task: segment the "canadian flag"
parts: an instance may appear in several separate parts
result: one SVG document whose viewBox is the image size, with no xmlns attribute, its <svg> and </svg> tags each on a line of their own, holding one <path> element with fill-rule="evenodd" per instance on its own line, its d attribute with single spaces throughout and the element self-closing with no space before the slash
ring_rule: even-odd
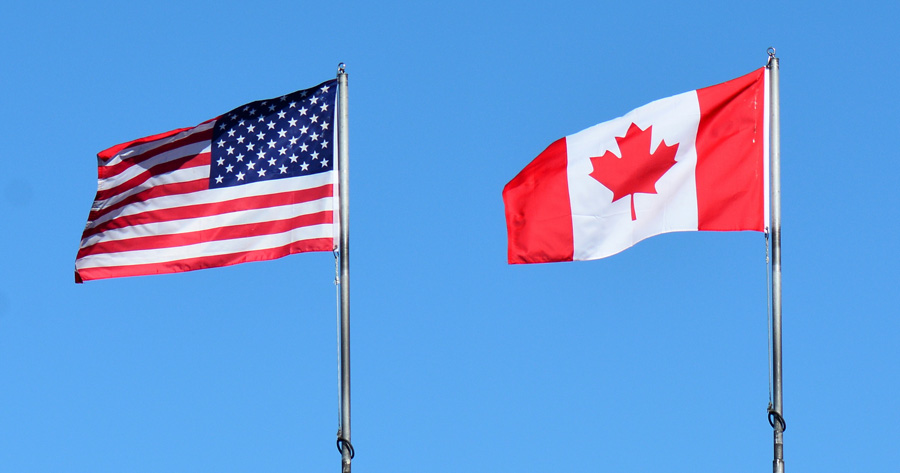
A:
<svg viewBox="0 0 900 473">
<path fill-rule="evenodd" d="M 654 101 L 620 117 L 555 141 L 516 176 L 503 190 L 508 234 L 508 263 L 532 263 L 597 259 L 616 254 L 653 235 L 678 231 L 764 231 L 768 220 L 768 85 L 765 67 L 731 81 Z"/>
</svg>

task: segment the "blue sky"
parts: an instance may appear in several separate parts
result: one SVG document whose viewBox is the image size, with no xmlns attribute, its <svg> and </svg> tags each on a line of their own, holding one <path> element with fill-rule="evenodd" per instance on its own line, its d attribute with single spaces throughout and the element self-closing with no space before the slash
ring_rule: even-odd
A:
<svg viewBox="0 0 900 473">
<path fill-rule="evenodd" d="M 74 257 L 96 186 L 95 154 L 119 142 L 198 123 L 243 103 L 309 87 L 334 76 L 338 62 L 347 63 L 350 80 L 351 242 L 354 471 L 769 471 L 773 443 L 765 413 L 768 397 L 765 242 L 757 233 L 688 233 L 657 236 L 604 261 L 508 266 L 501 187 L 552 141 L 662 97 L 735 78 L 765 64 L 767 46 L 775 46 L 781 59 L 783 224 L 785 462 L 788 471 L 893 471 L 900 462 L 898 388 L 898 162 L 895 141 L 900 130 L 896 28 L 900 8 L 894 2 L 509 2 L 331 2 L 169 2 L 122 4 L 90 1 L 67 5 L 40 1 L 0 6 L 2 129 L 0 308 L 0 470 L 13 472 L 338 471 L 334 264 L 330 253 L 308 254 L 214 270 L 73 284 Z"/>
</svg>

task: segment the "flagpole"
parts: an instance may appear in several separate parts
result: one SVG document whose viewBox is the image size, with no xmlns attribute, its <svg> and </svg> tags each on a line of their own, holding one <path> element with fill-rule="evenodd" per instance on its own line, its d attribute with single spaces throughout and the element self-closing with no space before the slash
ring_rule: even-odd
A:
<svg viewBox="0 0 900 473">
<path fill-rule="evenodd" d="M 783 444 L 783 433 L 786 427 L 783 416 L 782 381 L 782 292 L 781 269 L 781 213 L 780 164 L 780 122 L 779 87 L 779 60 L 775 55 L 775 48 L 768 48 L 769 59 L 767 65 L 770 87 L 770 109 L 769 113 L 770 127 L 770 194 L 772 259 L 771 263 L 772 279 L 772 341 L 773 395 L 772 404 L 769 410 L 769 419 L 774 431 L 774 450 L 773 473 L 784 473 Z"/>
<path fill-rule="evenodd" d="M 355 453 L 351 443 L 350 412 L 350 332 L 349 309 L 349 187 L 348 88 L 348 76 L 345 70 L 345 66 L 342 62 L 338 68 L 339 109 L 338 114 L 338 158 L 339 180 L 339 225 L 340 229 L 339 242 L 340 274 L 340 429 L 338 433 L 337 444 L 342 456 L 342 473 L 351 473 L 351 461 Z"/>
</svg>

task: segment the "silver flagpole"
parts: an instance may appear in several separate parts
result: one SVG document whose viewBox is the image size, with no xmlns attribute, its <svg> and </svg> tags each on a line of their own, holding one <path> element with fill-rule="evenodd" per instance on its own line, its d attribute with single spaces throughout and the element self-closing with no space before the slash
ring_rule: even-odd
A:
<svg viewBox="0 0 900 473">
<path fill-rule="evenodd" d="M 781 213 L 780 164 L 780 118 L 779 95 L 779 60 L 775 55 L 775 48 L 768 48 L 769 59 L 767 65 L 770 87 L 770 197 L 772 261 L 772 327 L 773 401 L 769 411 L 769 420 L 774 430 L 774 450 L 773 473 L 784 473 L 783 444 L 783 433 L 786 425 L 783 416 L 782 381 L 782 291 L 781 268 Z"/>
<path fill-rule="evenodd" d="M 340 403 L 340 428 L 338 435 L 337 444 L 342 456 L 342 473 L 351 473 L 351 461 L 355 453 L 351 444 L 350 409 L 350 330 L 349 307 L 349 180 L 348 95 L 348 76 L 345 70 L 345 65 L 341 63 L 338 69 L 339 102 L 338 123 L 338 148 L 340 233 L 339 238 L 340 273 Z"/>
</svg>

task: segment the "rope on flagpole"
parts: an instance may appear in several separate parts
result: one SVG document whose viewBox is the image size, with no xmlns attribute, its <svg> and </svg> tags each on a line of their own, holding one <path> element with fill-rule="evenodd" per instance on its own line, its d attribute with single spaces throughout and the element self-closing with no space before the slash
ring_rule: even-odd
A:
<svg viewBox="0 0 900 473">
<path fill-rule="evenodd" d="M 350 441 L 340 436 L 340 430 L 339 435 L 336 442 L 338 451 L 343 453 L 343 447 L 346 446 L 349 452 L 349 456 L 351 460 L 355 457 L 355 451 Z"/>
<path fill-rule="evenodd" d="M 334 283 L 336 291 L 336 337 L 337 341 L 336 346 L 337 373 L 338 407 L 338 436 L 340 439 L 340 430 L 342 422 L 341 387 L 341 350 L 340 346 L 341 334 L 341 312 L 340 303 L 341 299 L 340 290 L 340 255 L 339 250 L 335 248 L 333 252 L 335 263 L 335 276 Z"/>
<path fill-rule="evenodd" d="M 337 301 L 336 305 L 337 321 L 337 355 L 338 367 L 337 371 L 338 381 L 339 400 L 338 419 L 338 427 L 336 444 L 339 452 L 343 453 L 343 446 L 346 445 L 351 461 L 355 456 L 355 451 L 350 441 L 342 436 L 343 411 L 341 403 L 341 350 L 340 346 L 341 338 L 341 314 L 340 303 L 341 299 L 340 290 L 340 253 L 336 248 L 333 252 L 335 259 L 335 271 L 336 273 L 334 282 L 336 289 L 336 297 Z"/>
<path fill-rule="evenodd" d="M 774 430 L 776 422 L 780 425 L 780 429 L 783 433 L 786 429 L 786 423 L 783 417 L 776 411 L 772 408 L 770 403 L 768 411 L 768 420 L 771 426 Z"/>
<path fill-rule="evenodd" d="M 764 233 L 766 246 L 765 253 L 766 290 L 767 340 L 768 385 L 769 405 L 768 410 L 772 408 L 773 383 L 772 360 L 772 330 L 771 293 L 770 262 L 770 257 L 769 253 L 770 247 L 769 230 L 767 227 Z"/>
</svg>

